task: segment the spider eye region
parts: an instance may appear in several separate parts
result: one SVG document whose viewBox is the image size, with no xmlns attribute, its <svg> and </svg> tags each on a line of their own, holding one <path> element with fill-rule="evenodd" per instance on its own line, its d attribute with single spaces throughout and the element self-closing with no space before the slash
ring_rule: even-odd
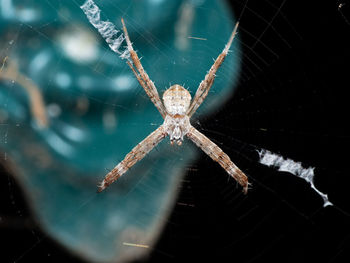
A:
<svg viewBox="0 0 350 263">
<path fill-rule="evenodd" d="M 191 100 L 191 96 L 189 92 L 183 87 L 177 84 L 172 86 L 164 92 L 163 97 L 164 105 L 167 111 L 170 115 L 185 115 L 190 105 Z"/>
</svg>

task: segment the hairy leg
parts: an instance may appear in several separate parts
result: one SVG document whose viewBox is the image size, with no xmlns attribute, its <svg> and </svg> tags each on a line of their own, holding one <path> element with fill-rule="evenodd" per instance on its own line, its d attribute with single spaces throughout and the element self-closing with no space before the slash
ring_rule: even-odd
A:
<svg viewBox="0 0 350 263">
<path fill-rule="evenodd" d="M 166 133 L 161 125 L 141 142 L 132 149 L 131 152 L 126 155 L 123 161 L 120 162 L 117 166 L 107 174 L 98 189 L 98 193 L 102 191 L 111 184 L 123 175 L 130 168 L 143 158 L 148 153 L 161 141 L 166 137 Z"/>
<path fill-rule="evenodd" d="M 247 176 L 232 162 L 227 154 L 223 152 L 221 148 L 220 148 L 208 138 L 192 126 L 186 136 L 190 139 L 209 156 L 215 161 L 219 163 L 226 171 L 230 175 L 243 187 L 243 193 L 247 193 L 248 189 L 248 185 L 249 185 Z"/>
<path fill-rule="evenodd" d="M 219 67 L 220 67 L 228 53 L 230 47 L 236 34 L 239 23 L 237 22 L 228 42 L 222 52 L 217 58 L 207 74 L 204 79 L 200 84 L 197 90 L 194 98 L 186 114 L 190 117 L 195 113 L 198 108 L 202 103 L 208 94 L 209 91 L 214 81 L 216 75 L 215 75 Z"/>
<path fill-rule="evenodd" d="M 132 70 L 138 80 L 140 84 L 144 89 L 146 93 L 154 104 L 164 119 L 166 115 L 166 111 L 164 106 L 161 101 L 157 90 L 154 84 L 151 80 L 148 75 L 145 71 L 137 55 L 132 46 L 126 27 L 123 19 L 122 18 L 123 29 L 128 49 L 130 53 L 130 57 L 133 63 L 133 66 L 129 61 L 128 64 L 129 66 Z"/>
</svg>

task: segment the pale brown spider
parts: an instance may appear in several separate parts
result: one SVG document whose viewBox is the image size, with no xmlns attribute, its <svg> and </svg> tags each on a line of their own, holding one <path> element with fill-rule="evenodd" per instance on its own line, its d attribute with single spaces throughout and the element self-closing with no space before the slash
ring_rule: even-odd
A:
<svg viewBox="0 0 350 263">
<path fill-rule="evenodd" d="M 185 88 L 177 84 L 172 86 L 164 92 L 163 97 L 164 105 L 161 101 L 159 95 L 155 86 L 144 69 L 132 45 L 124 22 L 122 18 L 123 29 L 127 46 L 127 50 L 133 63 L 127 62 L 139 82 L 164 119 L 164 123 L 136 146 L 125 157 L 116 167 L 107 174 L 98 189 L 98 193 L 102 191 L 125 173 L 148 153 L 161 141 L 168 135 L 172 145 L 175 141 L 180 146 L 185 135 L 191 140 L 215 161 L 219 163 L 243 188 L 243 192 L 247 193 L 249 183 L 246 175 L 230 160 L 229 156 L 225 153 L 214 143 L 190 124 L 190 118 L 196 111 L 206 97 L 215 79 L 215 74 L 227 55 L 238 28 L 238 21 L 222 53 L 217 58 L 202 82 L 201 82 L 191 104 L 191 95 Z"/>
</svg>

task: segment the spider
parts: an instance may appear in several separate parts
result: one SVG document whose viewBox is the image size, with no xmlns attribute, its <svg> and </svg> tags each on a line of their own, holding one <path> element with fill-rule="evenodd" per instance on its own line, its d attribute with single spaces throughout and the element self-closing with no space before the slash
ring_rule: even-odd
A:
<svg viewBox="0 0 350 263">
<path fill-rule="evenodd" d="M 215 74 L 227 55 L 237 31 L 239 23 L 237 22 L 229 39 L 221 54 L 217 58 L 202 82 L 200 84 L 192 101 L 190 93 L 182 86 L 177 84 L 173 85 L 163 93 L 163 104 L 155 86 L 144 69 L 136 53 L 133 48 L 123 18 L 121 20 L 128 50 L 130 54 L 130 58 L 133 64 L 129 60 L 127 63 L 133 72 L 139 83 L 144 89 L 147 94 L 164 119 L 164 123 L 132 149 L 118 165 L 106 175 L 99 187 L 98 192 L 102 191 L 119 178 L 147 154 L 159 143 L 167 136 L 169 136 L 171 144 L 181 145 L 185 136 L 191 140 L 215 161 L 219 163 L 226 171 L 230 175 L 243 187 L 243 192 L 247 193 L 249 183 L 246 175 L 230 160 L 229 156 L 220 149 L 217 145 L 191 125 L 190 120 L 191 117 L 202 103 L 206 97 L 215 79 Z"/>
</svg>

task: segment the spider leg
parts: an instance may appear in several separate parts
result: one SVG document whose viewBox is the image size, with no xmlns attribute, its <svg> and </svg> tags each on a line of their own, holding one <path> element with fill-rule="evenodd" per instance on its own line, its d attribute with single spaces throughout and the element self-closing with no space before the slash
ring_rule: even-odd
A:
<svg viewBox="0 0 350 263">
<path fill-rule="evenodd" d="M 160 99 L 158 92 L 154 84 L 151 80 L 148 75 L 145 71 L 136 52 L 135 52 L 133 48 L 123 19 L 121 19 L 122 24 L 126 42 L 127 42 L 128 51 L 130 52 L 130 57 L 133 63 L 133 66 L 129 61 L 128 64 L 129 66 L 132 70 L 138 80 L 140 84 L 144 89 L 146 93 L 154 104 L 164 119 L 166 115 L 166 111 L 164 106 Z M 136 69 L 134 67 L 135 65 Z"/>
<path fill-rule="evenodd" d="M 187 111 L 187 115 L 190 117 L 195 113 L 198 108 L 202 103 L 206 97 L 214 81 L 216 75 L 215 75 L 219 67 L 220 67 L 228 53 L 230 47 L 236 34 L 239 23 L 240 22 L 237 22 L 233 31 L 228 41 L 228 42 L 222 52 L 217 58 L 207 74 L 204 79 L 200 84 L 197 90 L 194 98 L 188 110 Z"/>
<path fill-rule="evenodd" d="M 107 174 L 101 184 L 99 185 L 98 192 L 102 191 L 111 184 L 123 175 L 125 172 L 139 161 L 157 145 L 167 135 L 162 126 L 160 126 L 142 141 L 132 149 L 118 165 Z"/>
<path fill-rule="evenodd" d="M 186 136 L 190 139 L 199 147 L 209 156 L 215 161 L 219 163 L 226 171 L 230 175 L 243 187 L 243 192 L 246 194 L 248 190 L 248 185 L 249 185 L 247 176 L 232 162 L 227 154 L 223 152 L 221 148 L 220 148 L 208 138 L 192 126 L 191 126 L 189 131 Z"/>
</svg>

